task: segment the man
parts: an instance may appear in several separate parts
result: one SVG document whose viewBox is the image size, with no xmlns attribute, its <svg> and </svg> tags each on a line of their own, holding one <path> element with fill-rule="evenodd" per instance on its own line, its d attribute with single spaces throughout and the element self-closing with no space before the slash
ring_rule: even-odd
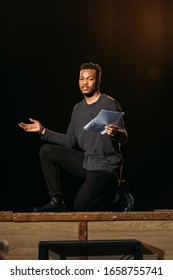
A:
<svg viewBox="0 0 173 280">
<path fill-rule="evenodd" d="M 128 211 L 132 209 L 134 201 L 133 197 L 129 192 L 125 184 L 121 188 L 121 176 L 123 160 L 120 147 L 127 142 L 128 135 L 125 127 L 123 118 L 121 118 L 117 125 L 111 124 L 105 126 L 105 135 L 95 131 L 85 130 L 84 126 L 94 118 L 103 109 L 111 111 L 122 111 L 119 103 L 111 97 L 100 92 L 99 88 L 101 81 L 101 69 L 99 64 L 89 63 L 83 63 L 80 68 L 79 81 L 79 87 L 84 99 L 75 105 L 73 109 L 70 122 L 66 134 L 57 133 L 46 128 L 38 121 L 30 118 L 30 123 L 19 123 L 19 126 L 27 132 L 36 132 L 41 135 L 41 139 L 49 142 L 40 148 L 40 158 L 43 171 L 49 192 L 50 196 L 50 202 L 42 207 L 34 207 L 33 212 L 61 212 L 66 210 L 63 195 L 60 184 L 59 167 L 63 168 L 74 175 L 83 179 L 83 183 L 75 198 L 74 207 L 74 211 L 112 211 L 118 199 L 121 203 L 123 211 Z"/>
</svg>

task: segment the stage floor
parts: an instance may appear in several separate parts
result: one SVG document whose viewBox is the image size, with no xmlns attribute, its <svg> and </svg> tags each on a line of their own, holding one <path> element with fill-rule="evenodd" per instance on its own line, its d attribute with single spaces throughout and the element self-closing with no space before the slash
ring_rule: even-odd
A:
<svg viewBox="0 0 173 280">
<path fill-rule="evenodd" d="M 84 240 L 123 240 L 135 239 L 141 242 L 144 259 L 169 259 L 173 260 L 173 212 L 172 208 L 167 210 L 158 210 L 146 212 L 77 212 L 55 213 L 14 213 L 10 211 L 6 212 L 0 211 L 0 240 L 7 240 L 9 244 L 9 251 L 8 253 L 9 259 L 20 260 L 27 260 L 38 259 L 38 247 L 39 241 L 51 241 Z M 111 256 L 111 259 L 120 259 L 124 256 Z M 57 259 L 56 255 L 52 253 L 51 258 Z M 97 257 L 94 259 L 99 259 L 102 257 Z"/>
</svg>

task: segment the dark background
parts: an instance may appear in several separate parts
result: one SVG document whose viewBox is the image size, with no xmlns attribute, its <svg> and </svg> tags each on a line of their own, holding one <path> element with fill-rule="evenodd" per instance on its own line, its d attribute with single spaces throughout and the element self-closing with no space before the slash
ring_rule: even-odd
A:
<svg viewBox="0 0 173 280">
<path fill-rule="evenodd" d="M 40 120 L 43 125 L 59 132 L 65 133 L 69 122 L 72 109 L 75 103 L 81 100 L 82 96 L 78 88 L 78 80 L 79 68 L 82 63 L 91 61 L 101 65 L 103 73 L 100 91 L 110 95 L 119 101 L 125 114 L 124 118 L 129 135 L 129 139 L 126 145 L 122 147 L 124 162 L 123 178 L 128 181 L 135 200 L 134 210 L 143 211 L 173 208 L 172 162 L 173 158 L 172 147 L 172 127 L 173 55 L 173 0 L 94 0 L 90 1 L 76 0 L 23 1 L 3 0 L 3 19 L 2 50 L 2 88 L 3 98 L 2 107 L 1 134 L 3 139 L 1 163 L 2 167 L 0 202 L 0 211 L 31 211 L 33 206 L 40 206 L 49 199 L 39 160 L 39 147 L 43 144 L 38 135 L 26 133 L 17 126 L 20 121 L 28 121 L 29 117 Z M 71 176 L 62 172 L 62 187 L 66 195 L 68 209 L 72 210 L 72 199 L 80 184 Z"/>
</svg>

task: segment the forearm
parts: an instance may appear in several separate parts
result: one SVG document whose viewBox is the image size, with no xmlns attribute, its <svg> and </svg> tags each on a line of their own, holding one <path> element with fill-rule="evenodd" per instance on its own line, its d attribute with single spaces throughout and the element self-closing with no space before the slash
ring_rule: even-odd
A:
<svg viewBox="0 0 173 280">
<path fill-rule="evenodd" d="M 68 147 L 74 147 L 76 143 L 76 139 L 73 137 L 67 134 L 63 134 L 56 132 L 53 131 L 49 129 L 45 128 L 44 129 L 41 134 L 41 139 L 48 142 L 56 144 L 61 145 Z"/>
</svg>

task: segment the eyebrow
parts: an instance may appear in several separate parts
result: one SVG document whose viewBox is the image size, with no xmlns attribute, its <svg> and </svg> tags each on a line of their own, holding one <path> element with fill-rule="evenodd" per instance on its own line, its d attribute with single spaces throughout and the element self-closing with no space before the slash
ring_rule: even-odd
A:
<svg viewBox="0 0 173 280">
<path fill-rule="evenodd" d="M 92 78 L 95 76 L 90 76 L 92 75 L 86 77 L 89 78 L 91 77 Z M 85 77 L 82 75 L 80 75 L 80 77 Z"/>
</svg>

